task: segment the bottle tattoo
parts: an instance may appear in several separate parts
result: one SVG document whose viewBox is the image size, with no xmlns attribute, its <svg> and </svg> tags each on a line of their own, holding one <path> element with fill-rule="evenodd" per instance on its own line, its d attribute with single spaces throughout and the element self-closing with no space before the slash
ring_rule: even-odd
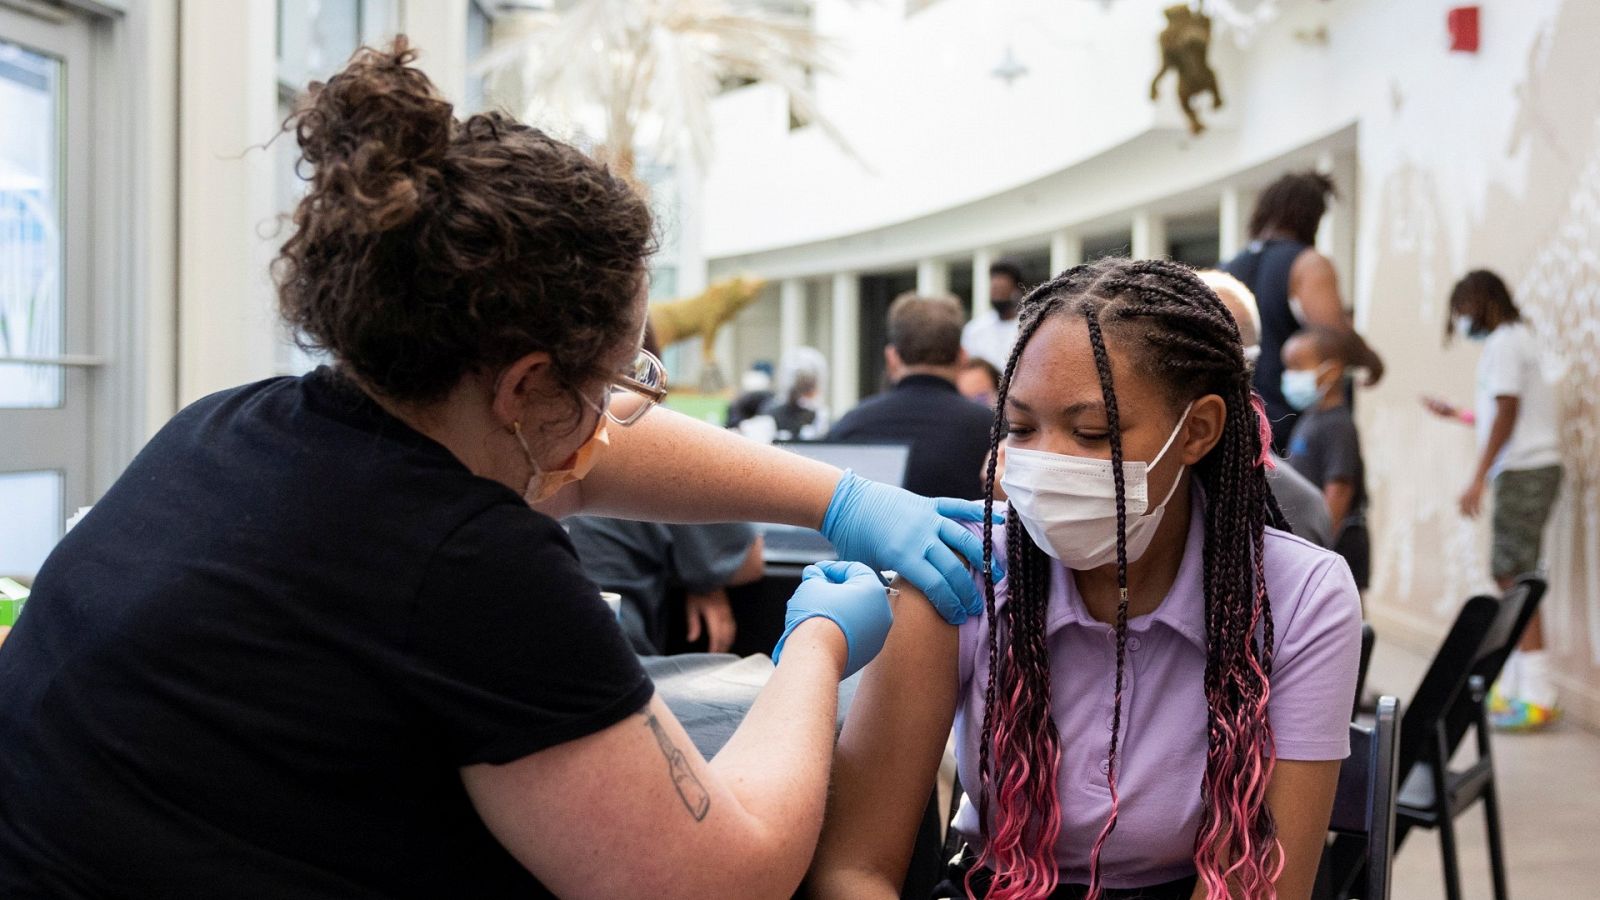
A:
<svg viewBox="0 0 1600 900">
<path fill-rule="evenodd" d="M 710 801 L 709 794 L 692 771 L 687 759 L 671 740 L 655 715 L 647 713 L 647 721 L 669 766 L 669 774 L 680 797 L 685 806 L 697 822 L 703 820 L 709 811 Z"/>
</svg>

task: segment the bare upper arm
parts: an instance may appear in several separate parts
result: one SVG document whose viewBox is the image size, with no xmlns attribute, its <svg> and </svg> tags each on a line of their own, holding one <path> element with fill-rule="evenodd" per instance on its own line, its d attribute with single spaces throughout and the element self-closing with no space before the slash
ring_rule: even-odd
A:
<svg viewBox="0 0 1600 900">
<path fill-rule="evenodd" d="M 843 898 L 898 897 L 920 823 L 929 799 L 954 715 L 958 688 L 957 628 L 947 624 L 921 593 L 902 580 L 892 628 L 881 654 L 865 669 L 835 752 L 830 794 L 820 843 L 808 879 L 808 890 L 813 897 Z"/>
<path fill-rule="evenodd" d="M 460 771 L 469 796 L 491 833 L 553 892 L 562 897 L 696 896 L 704 868 L 749 852 L 749 822 L 730 792 L 708 772 L 707 764 L 658 695 L 643 710 L 600 732 L 543 750 L 506 765 L 472 765 Z"/>
<path fill-rule="evenodd" d="M 1307 325 L 1320 326 L 1342 332 L 1353 331 L 1353 324 L 1344 309 L 1339 290 L 1337 273 L 1330 260 L 1313 248 L 1307 248 L 1295 259 L 1290 272 L 1290 295 L 1298 300 Z"/>
<path fill-rule="evenodd" d="M 1267 801 L 1275 819 L 1279 841 L 1284 853 L 1284 869 L 1277 883 L 1277 896 L 1283 900 L 1305 900 L 1310 897 L 1328 830 L 1341 762 L 1337 760 L 1320 761 L 1279 760 L 1275 765 L 1267 793 Z"/>
<path fill-rule="evenodd" d="M 1509 423 L 1514 424 L 1520 410 L 1520 397 L 1516 395 L 1496 395 L 1495 400 L 1497 421 L 1503 419 Z"/>
</svg>

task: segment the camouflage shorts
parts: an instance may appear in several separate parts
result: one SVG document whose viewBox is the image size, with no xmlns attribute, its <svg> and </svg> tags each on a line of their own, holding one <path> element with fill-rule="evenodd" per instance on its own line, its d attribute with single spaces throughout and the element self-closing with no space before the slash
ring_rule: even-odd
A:
<svg viewBox="0 0 1600 900">
<path fill-rule="evenodd" d="M 1561 466 L 1550 466 L 1536 469 L 1501 471 L 1493 481 L 1494 503 L 1492 519 L 1491 570 L 1495 577 L 1516 577 L 1538 570 L 1541 554 L 1542 532 L 1556 499 L 1562 475 Z"/>
</svg>

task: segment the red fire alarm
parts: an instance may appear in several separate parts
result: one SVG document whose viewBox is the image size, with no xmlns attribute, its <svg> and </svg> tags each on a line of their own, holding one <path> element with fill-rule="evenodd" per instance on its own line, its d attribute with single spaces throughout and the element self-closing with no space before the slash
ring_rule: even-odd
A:
<svg viewBox="0 0 1600 900">
<path fill-rule="evenodd" d="M 1447 14 L 1447 26 L 1450 38 L 1450 51 L 1455 52 L 1477 53 L 1479 47 L 1480 23 L 1480 8 L 1477 4 L 1451 8 Z"/>
</svg>

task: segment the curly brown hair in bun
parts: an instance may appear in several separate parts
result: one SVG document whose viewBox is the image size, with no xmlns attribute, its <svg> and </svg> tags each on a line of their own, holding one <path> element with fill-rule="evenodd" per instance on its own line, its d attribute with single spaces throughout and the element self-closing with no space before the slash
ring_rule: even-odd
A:
<svg viewBox="0 0 1600 900">
<path fill-rule="evenodd" d="M 639 323 L 631 311 L 655 242 L 647 203 L 623 180 L 575 148 L 497 112 L 457 120 L 425 74 L 410 65 L 417 54 L 402 35 L 386 50 L 363 48 L 327 83 L 314 83 L 284 128 L 294 132 L 311 185 L 292 215 L 294 230 L 273 265 L 282 315 L 306 350 L 326 350 L 370 390 L 399 402 L 426 403 L 441 399 L 469 372 L 491 372 L 532 351 L 549 352 L 559 382 L 572 387 L 593 383 L 620 342 L 637 339 Z"/>
</svg>

